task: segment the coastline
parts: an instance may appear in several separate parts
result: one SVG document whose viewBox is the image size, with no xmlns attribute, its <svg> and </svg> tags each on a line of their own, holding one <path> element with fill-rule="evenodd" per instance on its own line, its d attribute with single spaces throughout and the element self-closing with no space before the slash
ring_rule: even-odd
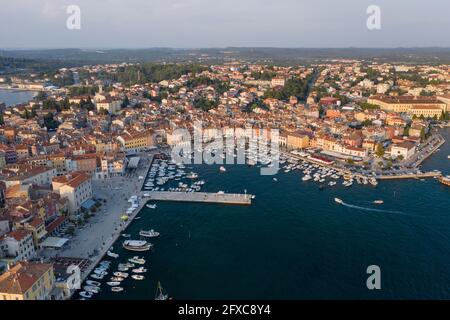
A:
<svg viewBox="0 0 450 320">
<path fill-rule="evenodd" d="M 148 200 L 142 198 L 142 185 L 145 180 L 139 181 L 137 176 L 144 175 L 148 172 L 153 160 L 153 154 L 145 155 L 144 160 L 141 153 L 141 161 L 145 161 L 145 165 L 139 167 L 130 177 L 122 176 L 93 182 L 94 192 L 94 196 L 98 198 L 107 199 L 107 203 L 101 207 L 101 211 L 94 216 L 82 229 L 77 231 L 76 235 L 72 238 L 70 247 L 58 252 L 58 257 L 63 258 L 74 258 L 89 259 L 90 263 L 81 275 L 81 283 L 85 281 L 92 271 L 104 257 L 108 251 L 138 215 Z M 129 199 L 131 195 L 137 195 L 139 199 L 139 206 L 129 217 L 127 221 L 121 221 L 120 218 L 124 213 L 128 205 L 125 199 Z"/>
</svg>

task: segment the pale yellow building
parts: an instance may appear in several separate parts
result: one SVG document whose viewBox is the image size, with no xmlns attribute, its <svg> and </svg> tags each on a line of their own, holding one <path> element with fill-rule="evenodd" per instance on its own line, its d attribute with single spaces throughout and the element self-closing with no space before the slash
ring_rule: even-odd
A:
<svg viewBox="0 0 450 320">
<path fill-rule="evenodd" d="M 55 284 L 55 278 L 52 264 L 24 262 L 19 262 L 0 276 L 0 300 L 48 300 L 53 289 Z"/>
</svg>

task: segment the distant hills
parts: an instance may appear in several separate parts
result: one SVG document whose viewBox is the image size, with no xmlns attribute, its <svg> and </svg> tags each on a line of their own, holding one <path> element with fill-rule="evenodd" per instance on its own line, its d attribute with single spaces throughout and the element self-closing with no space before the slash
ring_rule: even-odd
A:
<svg viewBox="0 0 450 320">
<path fill-rule="evenodd" d="M 433 64 L 450 63 L 450 48 L 346 48 L 248 48 L 226 47 L 228 48 L 186 49 L 164 48 L 132 49 L 66 49 L 0 50 L 0 58 L 7 57 L 19 59 L 42 60 L 65 62 L 70 62 L 69 65 L 100 63 L 141 62 L 194 62 L 213 63 L 236 60 L 245 60 L 251 62 L 306 64 L 327 61 L 335 59 L 349 59 L 376 60 L 381 62 L 402 63 L 424 63 Z"/>
</svg>

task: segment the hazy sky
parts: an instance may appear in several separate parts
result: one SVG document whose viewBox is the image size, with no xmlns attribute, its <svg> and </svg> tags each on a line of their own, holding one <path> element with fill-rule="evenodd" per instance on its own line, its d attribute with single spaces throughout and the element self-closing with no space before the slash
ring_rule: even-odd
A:
<svg viewBox="0 0 450 320">
<path fill-rule="evenodd" d="M 450 46 L 450 0 L 262 0 L 0 0 L 0 48 L 129 48 L 166 47 L 189 48 L 238 46 L 289 47 L 377 47 Z M 371 31 L 366 28 L 366 10 L 369 5 L 378 5 L 381 9 L 381 30 Z M 66 10 L 68 5 L 78 5 L 81 10 L 81 30 L 69 30 L 66 26 L 67 15 Z"/>
</svg>

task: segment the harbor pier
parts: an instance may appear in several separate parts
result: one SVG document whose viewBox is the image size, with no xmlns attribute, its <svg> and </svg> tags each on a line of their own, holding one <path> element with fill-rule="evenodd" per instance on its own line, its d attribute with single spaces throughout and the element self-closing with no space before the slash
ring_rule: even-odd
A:
<svg viewBox="0 0 450 320">
<path fill-rule="evenodd" d="M 161 201 L 188 202 L 215 203 L 223 204 L 240 205 L 251 205 L 251 201 L 253 196 L 249 194 L 241 194 L 221 193 L 191 192 L 173 192 L 155 191 L 150 192 L 146 192 L 149 194 L 148 200 Z"/>
</svg>

